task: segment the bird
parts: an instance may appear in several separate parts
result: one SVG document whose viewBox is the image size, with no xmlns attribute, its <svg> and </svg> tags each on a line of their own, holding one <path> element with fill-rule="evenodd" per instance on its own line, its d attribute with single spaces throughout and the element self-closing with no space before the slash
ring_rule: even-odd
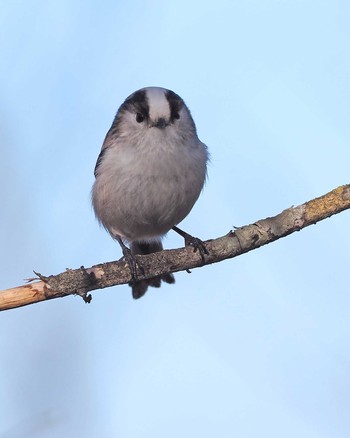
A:
<svg viewBox="0 0 350 438">
<path fill-rule="evenodd" d="M 175 282 L 173 274 L 169 273 L 147 279 L 138 279 L 137 267 L 143 270 L 135 255 L 142 255 L 162 251 L 162 237 L 172 229 L 185 238 L 185 245 L 191 245 L 204 257 L 208 252 L 203 242 L 178 228 L 178 224 L 190 213 L 202 190 L 207 177 L 207 166 L 209 159 L 208 147 L 199 140 L 195 124 L 189 109 L 182 98 L 174 92 L 165 88 L 152 86 L 139 89 L 126 98 L 119 108 L 102 145 L 94 171 L 95 179 L 92 189 L 92 204 L 97 220 L 120 245 L 125 259 L 129 265 L 132 279 L 130 283 L 133 298 L 137 299 L 143 296 L 149 286 L 160 287 L 162 281 L 170 284 Z"/>
</svg>

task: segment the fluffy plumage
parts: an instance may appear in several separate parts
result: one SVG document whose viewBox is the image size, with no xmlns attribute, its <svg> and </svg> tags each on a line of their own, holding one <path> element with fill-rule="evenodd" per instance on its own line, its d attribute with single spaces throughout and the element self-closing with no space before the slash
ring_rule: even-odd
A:
<svg viewBox="0 0 350 438">
<path fill-rule="evenodd" d="M 161 237 L 188 215 L 202 190 L 205 181 L 208 156 L 207 147 L 198 139 L 194 122 L 190 113 L 183 100 L 172 91 L 157 87 L 149 87 L 137 91 L 127 98 L 119 109 L 111 127 L 107 134 L 95 167 L 96 178 L 92 191 L 92 202 L 95 213 L 99 221 L 114 238 L 129 242 L 132 254 L 145 254 L 162 250 Z M 148 285 L 159 287 L 161 280 L 171 283 L 175 280 L 171 274 L 161 278 L 138 281 L 132 283 L 134 299 L 144 295 Z"/>
</svg>

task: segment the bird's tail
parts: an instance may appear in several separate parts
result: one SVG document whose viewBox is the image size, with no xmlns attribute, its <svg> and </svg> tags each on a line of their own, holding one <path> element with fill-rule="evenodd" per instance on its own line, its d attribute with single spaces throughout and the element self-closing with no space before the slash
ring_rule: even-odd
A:
<svg viewBox="0 0 350 438">
<path fill-rule="evenodd" d="M 135 300 L 141 297 L 146 293 L 148 286 L 160 288 L 162 280 L 163 281 L 170 284 L 175 283 L 175 279 L 172 273 L 167 273 L 151 278 L 143 280 L 137 280 L 129 284 L 132 288 L 132 295 Z M 131 243 L 130 247 L 132 255 L 145 255 L 160 251 L 163 249 L 161 240 L 152 240 L 154 241 L 147 242 L 135 241 Z"/>
</svg>

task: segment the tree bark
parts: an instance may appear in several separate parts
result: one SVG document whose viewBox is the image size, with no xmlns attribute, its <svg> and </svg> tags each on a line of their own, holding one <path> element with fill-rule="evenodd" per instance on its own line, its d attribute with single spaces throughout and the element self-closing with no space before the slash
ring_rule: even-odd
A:
<svg viewBox="0 0 350 438">
<path fill-rule="evenodd" d="M 286 209 L 276 216 L 260 220 L 252 224 L 232 230 L 225 236 L 206 241 L 205 245 L 209 253 L 203 261 L 201 256 L 190 247 L 163 251 L 143 256 L 137 256 L 140 264 L 145 272 L 138 271 L 138 279 L 149 278 L 161 274 L 186 270 L 214 263 L 237 256 L 260 247 L 350 208 L 350 184 L 341 186 L 322 196 L 307 202 L 299 206 Z M 131 278 L 129 268 L 125 261 L 121 260 L 96 265 L 89 268 L 69 269 L 57 275 L 45 276 L 35 272 L 40 281 L 5 290 L 0 292 L 0 310 L 6 310 L 27 305 L 46 300 L 77 294 L 83 297 L 85 302 L 91 302 L 90 292 L 97 289 L 101 289 L 130 282 Z"/>
</svg>

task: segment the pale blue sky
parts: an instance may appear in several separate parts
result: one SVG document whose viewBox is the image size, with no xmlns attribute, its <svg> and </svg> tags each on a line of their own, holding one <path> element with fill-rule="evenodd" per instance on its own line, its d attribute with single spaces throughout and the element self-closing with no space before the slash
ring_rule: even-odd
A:
<svg viewBox="0 0 350 438">
<path fill-rule="evenodd" d="M 349 181 L 350 145 L 350 2 L 293 0 L 197 1 L 4 1 L 0 5 L 0 116 L 1 188 L 0 243 L 1 289 L 19 285 L 36 270 L 46 275 L 120 258 L 120 248 L 96 223 L 89 202 L 95 162 L 105 135 L 121 102 L 134 90 L 148 85 L 166 86 L 181 95 L 191 109 L 201 140 L 208 144 L 212 157 L 208 182 L 198 203 L 181 227 L 204 239 L 222 236 L 234 226 L 245 225 L 322 194 Z M 261 438 L 348 438 L 350 433 L 350 377 L 349 211 L 237 259 L 176 275 L 176 285 L 150 290 L 145 297 L 135 303 L 127 286 L 95 292 L 90 306 L 75 296 L 0 313 L 0 437 L 174 438 L 180 437 Z M 167 248 L 182 246 L 182 240 L 171 232 L 164 241 Z"/>
</svg>

